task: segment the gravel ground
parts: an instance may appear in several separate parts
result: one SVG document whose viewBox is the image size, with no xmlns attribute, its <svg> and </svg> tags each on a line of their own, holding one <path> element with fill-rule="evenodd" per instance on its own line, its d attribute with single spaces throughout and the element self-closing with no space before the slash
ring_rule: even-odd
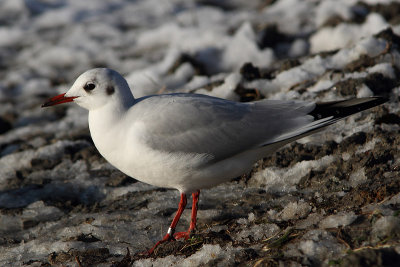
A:
<svg viewBox="0 0 400 267">
<path fill-rule="evenodd" d="M 117 0 L 102 5 L 93 0 L 81 5 L 76 1 L 22 1 L 9 0 L 0 4 L 0 266 L 78 266 L 125 266 L 397 266 L 400 261 L 400 112 L 399 104 L 400 50 L 400 3 L 389 1 L 277 1 L 172 1 L 162 5 L 155 1 L 132 1 Z M 144 184 L 116 170 L 101 157 L 93 145 L 87 126 L 87 112 L 74 105 L 64 105 L 50 109 L 39 108 L 47 97 L 66 91 L 80 72 L 96 66 L 107 66 L 121 71 L 133 87 L 134 96 L 165 92 L 198 92 L 240 101 L 255 101 L 263 98 L 326 101 L 354 97 L 381 95 L 390 99 L 386 104 L 350 117 L 318 133 L 285 146 L 276 153 L 257 162 L 251 172 L 214 188 L 201 191 L 197 230 L 189 240 L 164 243 L 150 257 L 139 254 L 163 237 L 175 213 L 179 199 L 178 192 Z M 186 230 L 190 219 L 190 210 L 185 210 L 177 230 Z"/>
</svg>

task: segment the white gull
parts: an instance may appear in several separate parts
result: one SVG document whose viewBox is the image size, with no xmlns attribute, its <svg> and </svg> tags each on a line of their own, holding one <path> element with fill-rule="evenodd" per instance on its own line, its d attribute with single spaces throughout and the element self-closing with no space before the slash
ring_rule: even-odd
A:
<svg viewBox="0 0 400 267">
<path fill-rule="evenodd" d="M 178 211 L 165 236 L 148 252 L 151 253 L 161 243 L 176 238 L 188 238 L 196 225 L 197 206 L 200 190 L 228 181 L 249 171 L 255 161 L 272 153 L 287 143 L 315 132 L 343 118 L 355 113 L 385 103 L 385 99 L 378 97 L 363 98 L 317 104 L 313 102 L 295 101 L 265 100 L 247 103 L 240 103 L 218 98 L 196 94 L 168 94 L 154 95 L 135 99 L 125 79 L 113 69 L 97 68 L 88 71 L 80 75 L 68 92 L 49 99 L 43 106 L 49 106 L 72 101 L 89 110 L 89 127 L 94 144 L 103 157 L 124 173 L 140 181 L 161 187 L 179 189 L 181 196 Z M 187 200 L 186 195 L 192 193 L 193 198 L 191 223 L 187 232 L 173 233 L 186 204 Z"/>
</svg>

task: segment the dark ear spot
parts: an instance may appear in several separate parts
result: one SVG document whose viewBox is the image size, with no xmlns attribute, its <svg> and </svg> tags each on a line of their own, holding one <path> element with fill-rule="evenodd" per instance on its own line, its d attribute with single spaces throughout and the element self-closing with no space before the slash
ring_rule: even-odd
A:
<svg viewBox="0 0 400 267">
<path fill-rule="evenodd" d="M 114 87 L 111 85 L 107 87 L 106 90 L 106 91 L 108 95 L 112 95 L 115 91 Z"/>
</svg>

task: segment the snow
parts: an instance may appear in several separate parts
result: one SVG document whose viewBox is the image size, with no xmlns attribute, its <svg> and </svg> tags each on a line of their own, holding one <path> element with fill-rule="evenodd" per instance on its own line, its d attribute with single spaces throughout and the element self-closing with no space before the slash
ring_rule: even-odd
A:
<svg viewBox="0 0 400 267">
<path fill-rule="evenodd" d="M 301 219 L 307 217 L 307 216 L 311 210 L 311 206 L 306 202 L 302 199 L 299 201 L 291 202 L 286 205 L 282 211 L 275 215 L 276 219 L 284 221 Z"/>
<path fill-rule="evenodd" d="M 191 266 L 210 265 L 216 264 L 222 261 L 228 266 L 232 264 L 234 259 L 234 255 L 229 248 L 222 248 L 218 245 L 204 245 L 201 249 L 194 254 L 186 258 L 179 256 L 178 257 L 170 256 L 164 258 L 153 260 L 155 259 L 150 259 L 142 260 L 135 262 L 133 266 L 138 267 L 146 267 L 179 266 L 183 266 L 187 267 Z"/>
<path fill-rule="evenodd" d="M 355 44 L 346 48 L 342 49 L 335 54 L 331 57 L 331 61 L 332 67 L 336 68 L 340 68 L 357 59 L 362 55 L 367 55 L 371 57 L 375 57 L 384 51 L 386 47 L 387 43 L 386 41 L 372 37 L 366 37 Z"/>
<path fill-rule="evenodd" d="M 0 27 L 0 47 L 15 46 L 19 44 L 22 41 L 23 37 L 23 33 L 20 29 L 16 28 L 16 29 L 4 27 Z"/>
<path fill-rule="evenodd" d="M 204 89 L 197 90 L 196 93 L 206 94 L 209 95 L 222 98 L 233 100 L 238 100 L 238 97 L 234 92 L 238 85 L 241 80 L 241 76 L 236 73 L 232 73 L 234 74 L 231 74 L 225 78 L 224 83 L 219 86 L 216 87 L 210 92 Z"/>
<path fill-rule="evenodd" d="M 355 44 L 359 40 L 364 37 L 377 33 L 382 30 L 388 27 L 388 25 L 384 18 L 380 14 L 372 13 L 367 16 L 365 23 L 360 26 L 353 24 L 341 24 L 333 28 L 329 27 L 320 30 L 310 38 L 311 46 L 311 53 L 317 53 L 323 51 L 328 51 L 350 46 Z"/>
<path fill-rule="evenodd" d="M 340 226 L 346 226 L 350 224 L 356 220 L 357 219 L 357 215 L 352 211 L 350 212 L 341 212 L 337 214 L 331 215 L 323 219 L 319 224 L 320 228 L 326 229 L 327 228 L 336 228 Z"/>
<path fill-rule="evenodd" d="M 311 230 L 304 234 L 299 243 L 294 245 L 295 244 L 289 244 L 289 250 L 284 254 L 294 257 L 304 255 L 308 255 L 311 259 L 315 259 L 319 255 L 324 254 L 327 258 L 331 258 L 334 255 L 339 255 L 345 252 L 345 245 L 334 239 L 332 235 L 328 231 L 321 230 L 315 229 L 317 230 Z"/>
<path fill-rule="evenodd" d="M 365 174 L 365 169 L 363 168 L 360 169 L 350 174 L 349 182 L 352 187 L 355 187 L 367 181 L 367 178 Z"/>
<path fill-rule="evenodd" d="M 384 216 L 380 218 L 379 218 L 374 224 L 371 234 L 372 238 L 378 241 L 387 238 L 399 237 L 400 235 L 400 218 L 393 216 Z"/>
<path fill-rule="evenodd" d="M 325 156 L 318 160 L 298 162 L 292 167 L 285 169 L 279 169 L 275 167 L 266 168 L 259 172 L 255 173 L 249 184 L 256 187 L 263 187 L 267 192 L 286 193 L 291 192 L 296 190 L 296 185 L 300 180 L 304 176 L 311 170 L 319 170 L 329 165 L 335 160 L 335 156 Z"/>
<path fill-rule="evenodd" d="M 395 76 L 395 71 L 393 68 L 392 64 L 386 63 L 380 63 L 382 64 L 377 64 L 367 69 L 368 73 L 380 73 L 389 78 L 394 79 L 395 79 L 396 75 Z"/>
<path fill-rule="evenodd" d="M 225 51 L 222 56 L 222 70 L 238 70 L 244 63 L 251 62 L 256 65 L 262 67 L 269 67 L 274 60 L 274 54 L 272 50 L 267 48 L 263 50 L 259 49 L 256 44 L 256 37 L 250 23 L 246 22 L 240 27 L 228 44 Z"/>
<path fill-rule="evenodd" d="M 351 6 L 356 2 L 355 0 L 343 1 L 332 0 L 329 0 L 325 1 L 321 1 L 319 4 L 316 9 L 316 13 L 315 22 L 318 27 L 322 26 L 328 19 L 335 16 L 339 16 L 341 19 L 346 20 L 350 20 L 353 16 L 352 9 L 351 11 Z"/>
<path fill-rule="evenodd" d="M 245 242 L 249 243 L 253 241 L 250 240 L 257 240 L 257 241 L 269 238 L 280 232 L 280 228 L 275 224 L 260 224 L 256 225 L 253 225 L 249 226 L 245 229 L 244 229 L 235 235 L 234 240 L 240 242 Z"/>
<path fill-rule="evenodd" d="M 359 98 L 366 97 L 370 97 L 374 95 L 370 88 L 364 84 L 359 88 L 357 90 L 357 97 Z"/>
<path fill-rule="evenodd" d="M 309 15 L 309 11 L 314 8 L 312 8 L 314 4 L 310 1 L 284 0 L 280 0 L 282 1 L 277 1 L 263 10 L 263 15 L 266 23 L 276 23 L 278 26 L 280 31 L 286 33 L 295 35 L 296 34 L 310 32 L 314 27 Z"/>
</svg>

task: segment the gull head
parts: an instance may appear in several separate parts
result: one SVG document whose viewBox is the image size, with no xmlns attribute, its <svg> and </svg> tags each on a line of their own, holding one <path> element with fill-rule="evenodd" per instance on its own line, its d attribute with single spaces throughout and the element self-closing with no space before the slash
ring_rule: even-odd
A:
<svg viewBox="0 0 400 267">
<path fill-rule="evenodd" d="M 51 98 L 42 105 L 42 107 L 46 107 L 68 102 L 74 102 L 90 111 L 104 106 L 111 103 L 114 103 L 118 105 L 129 105 L 134 99 L 130 89 L 125 79 L 117 72 L 111 69 L 105 68 L 96 68 L 87 71 L 80 75 L 69 90 L 65 93 Z"/>
</svg>

